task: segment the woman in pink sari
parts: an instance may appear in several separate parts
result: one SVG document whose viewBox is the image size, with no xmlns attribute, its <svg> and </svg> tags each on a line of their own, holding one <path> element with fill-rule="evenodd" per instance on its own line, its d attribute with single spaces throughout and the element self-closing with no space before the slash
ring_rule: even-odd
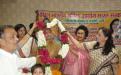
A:
<svg viewBox="0 0 121 75">
<path fill-rule="evenodd" d="M 78 27 L 75 32 L 76 38 L 75 40 L 71 34 L 67 32 L 69 39 L 69 45 L 70 49 L 64 60 L 64 61 L 63 65 L 62 70 L 64 74 L 65 75 L 88 75 L 88 73 L 90 61 L 89 59 L 90 59 L 88 51 L 85 45 L 84 41 L 88 35 L 88 31 L 87 27 L 86 27 L 82 25 Z"/>
</svg>

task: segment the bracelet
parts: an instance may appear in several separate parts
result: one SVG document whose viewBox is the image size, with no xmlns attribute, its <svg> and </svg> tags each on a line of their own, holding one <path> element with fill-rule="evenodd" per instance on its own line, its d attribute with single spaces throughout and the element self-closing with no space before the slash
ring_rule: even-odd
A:
<svg viewBox="0 0 121 75">
<path fill-rule="evenodd" d="M 28 32 L 27 34 L 30 36 L 31 36 Z"/>
</svg>

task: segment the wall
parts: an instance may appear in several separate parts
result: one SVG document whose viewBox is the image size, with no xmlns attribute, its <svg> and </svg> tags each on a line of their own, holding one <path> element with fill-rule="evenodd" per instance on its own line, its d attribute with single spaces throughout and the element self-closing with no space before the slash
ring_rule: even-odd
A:
<svg viewBox="0 0 121 75">
<path fill-rule="evenodd" d="M 39 9 L 39 10 L 43 10 L 58 11 L 100 11 L 117 10 L 121 10 L 121 0 L 0 0 L 0 25 L 9 24 L 16 25 L 14 24 L 22 23 L 26 25 L 28 25 L 35 20 L 36 16 L 35 11 Z M 119 46 L 118 50 L 120 50 L 121 49 Z"/>
<path fill-rule="evenodd" d="M 3 24 L 10 24 L 14 25 L 19 23 L 23 23 L 23 24 L 27 25 L 32 22 L 34 21 L 36 16 L 35 11 L 39 9 L 39 10 L 43 10 L 58 11 L 99 11 L 116 10 L 121 10 L 121 0 L 0 0 L 0 22 L 1 26 Z"/>
</svg>

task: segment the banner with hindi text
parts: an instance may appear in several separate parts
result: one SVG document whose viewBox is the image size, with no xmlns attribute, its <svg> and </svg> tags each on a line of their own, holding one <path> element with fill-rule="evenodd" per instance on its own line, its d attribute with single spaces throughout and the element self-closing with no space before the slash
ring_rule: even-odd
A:
<svg viewBox="0 0 121 75">
<path fill-rule="evenodd" d="M 43 18 L 41 17 L 45 16 L 49 18 L 51 21 L 54 18 L 56 18 L 60 20 L 64 25 L 67 29 L 69 31 L 73 34 L 74 30 L 75 32 L 75 28 L 76 28 L 80 25 L 84 25 L 88 27 L 89 31 L 89 37 L 86 39 L 89 41 L 96 40 L 96 36 L 98 28 L 101 27 L 105 27 L 110 28 L 110 23 L 111 23 L 113 19 L 118 18 L 120 21 L 121 19 L 121 11 L 49 11 L 41 10 L 37 10 L 36 15 L 37 13 L 37 19 L 42 20 Z M 114 39 L 116 45 L 121 45 L 121 24 L 119 20 L 119 22 L 115 27 L 115 29 L 116 35 L 119 36 Z"/>
</svg>

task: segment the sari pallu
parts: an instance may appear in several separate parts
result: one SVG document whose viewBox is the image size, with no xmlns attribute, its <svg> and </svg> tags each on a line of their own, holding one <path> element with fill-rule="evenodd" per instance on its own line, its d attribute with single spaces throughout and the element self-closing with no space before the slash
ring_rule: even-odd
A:
<svg viewBox="0 0 121 75">
<path fill-rule="evenodd" d="M 69 51 L 67 55 L 64 60 L 64 62 L 62 68 L 62 72 L 66 75 L 66 74 L 69 75 L 88 75 L 90 60 L 88 59 L 90 59 L 88 51 L 86 49 L 84 50 L 85 49 L 80 49 L 76 47 L 76 46 L 72 44 L 71 46 L 70 44 L 70 49 L 72 49 L 76 51 L 77 51 L 78 56 L 74 55 L 69 49 Z"/>
<path fill-rule="evenodd" d="M 91 52 L 90 53 L 91 59 L 90 72 L 89 74 L 92 75 L 116 75 L 114 69 L 114 64 L 115 66 L 118 62 L 119 61 L 115 59 L 118 59 L 118 57 L 115 53 L 111 52 L 107 55 L 102 55 L 102 48 L 98 48 L 100 49 L 96 49 Z M 112 61 L 114 62 L 111 62 Z"/>
</svg>

